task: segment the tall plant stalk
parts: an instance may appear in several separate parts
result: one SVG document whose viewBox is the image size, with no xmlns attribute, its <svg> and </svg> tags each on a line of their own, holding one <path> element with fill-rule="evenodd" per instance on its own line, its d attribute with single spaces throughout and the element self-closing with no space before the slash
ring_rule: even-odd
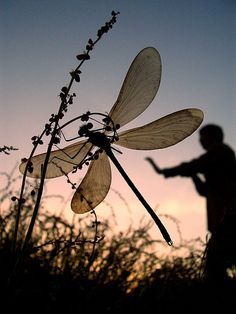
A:
<svg viewBox="0 0 236 314">
<path fill-rule="evenodd" d="M 95 45 L 101 40 L 102 36 L 110 30 L 116 22 L 116 18 L 119 12 L 111 11 L 112 18 L 101 27 L 97 32 L 97 36 L 96 40 L 89 39 L 86 48 L 86 52 L 77 55 L 76 57 L 80 64 L 72 71 L 70 73 L 71 78 L 67 86 L 62 87 L 60 94 L 61 103 L 57 114 L 52 114 L 51 117 L 45 127 L 40 136 L 32 136 L 33 148 L 28 158 L 23 176 L 19 198 L 14 197 L 13 195 L 12 200 L 18 202 L 17 207 L 14 235 L 13 236 L 13 252 L 16 253 L 19 227 L 19 223 L 21 215 L 22 208 L 25 202 L 24 195 L 27 173 L 33 171 L 31 160 L 35 153 L 37 146 L 43 144 L 42 140 L 44 136 L 51 136 L 48 146 L 44 162 L 41 166 L 41 170 L 40 181 L 34 208 L 27 232 L 22 247 L 20 248 L 20 254 L 18 254 L 14 268 L 14 272 L 20 264 L 29 244 L 37 217 L 40 206 L 43 193 L 46 174 L 51 153 L 54 144 L 58 144 L 60 141 L 59 123 L 63 118 L 68 109 L 68 106 L 72 104 L 76 93 L 70 93 L 73 83 L 75 82 L 80 83 L 80 69 L 84 62 L 90 59 L 90 53 L 94 48 Z"/>
</svg>

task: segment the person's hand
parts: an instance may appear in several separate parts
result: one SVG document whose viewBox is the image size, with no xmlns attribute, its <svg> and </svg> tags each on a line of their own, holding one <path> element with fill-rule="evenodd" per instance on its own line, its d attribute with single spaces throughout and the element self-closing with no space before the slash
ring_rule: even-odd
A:
<svg viewBox="0 0 236 314">
<path fill-rule="evenodd" d="M 151 157 L 147 157 L 146 156 L 145 160 L 149 161 L 152 165 L 154 162 L 152 158 Z"/>
<path fill-rule="evenodd" d="M 145 160 L 147 160 L 149 163 L 150 161 L 150 163 L 153 167 L 157 173 L 162 174 L 163 172 L 162 171 L 153 160 L 152 158 L 148 157 L 146 157 Z"/>
</svg>

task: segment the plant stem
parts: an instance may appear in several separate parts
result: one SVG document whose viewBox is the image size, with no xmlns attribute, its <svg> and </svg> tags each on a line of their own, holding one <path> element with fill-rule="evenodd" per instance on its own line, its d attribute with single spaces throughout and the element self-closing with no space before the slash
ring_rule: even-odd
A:
<svg viewBox="0 0 236 314">
<path fill-rule="evenodd" d="M 133 191 L 139 200 L 143 205 L 151 216 L 156 224 L 160 230 L 165 240 L 168 244 L 168 245 L 172 245 L 173 243 L 166 229 L 159 218 L 158 217 L 150 206 L 146 201 L 139 191 L 130 179 L 114 155 L 110 147 L 106 149 L 106 152 L 109 157 L 116 167 L 127 183 Z"/>
<path fill-rule="evenodd" d="M 67 100 L 71 88 L 76 78 L 72 75 L 68 85 L 64 94 L 61 98 L 61 102 L 55 121 L 53 121 L 54 125 L 44 162 L 41 167 L 41 172 L 40 183 L 39 187 L 36 201 L 31 219 L 21 251 L 14 265 L 13 274 L 19 266 L 26 251 L 32 235 L 33 230 L 39 209 L 42 196 L 44 188 L 44 183 L 46 176 L 47 169 L 53 145 L 55 144 L 55 140 L 58 134 L 59 129 L 59 120 L 64 116 L 63 112 L 66 111 L 68 103 Z M 81 60 L 79 64 L 74 71 L 74 73 L 81 73 L 79 70 L 85 61 L 90 59 L 89 53 L 94 47 L 101 39 L 104 34 L 111 28 L 116 21 L 116 15 L 120 13 L 112 11 L 112 19 L 103 26 L 97 33 L 97 39 L 93 42 L 91 39 L 87 42 L 90 44 L 86 46 L 86 53 L 80 55 L 84 58 L 78 58 L 78 60 Z M 13 238 L 13 243 L 12 248 L 14 253 L 16 251 L 18 230 L 21 212 L 23 201 L 23 196 L 26 180 L 27 172 L 29 167 L 27 162 L 24 173 L 21 188 L 20 196 L 18 202 L 18 206 L 16 216 L 15 228 Z M 35 144 L 28 160 L 29 162 L 33 156 L 38 145 L 39 141 Z M 46 132 L 46 128 L 45 128 L 39 138 L 40 140 Z M 67 123 L 63 125 L 65 126 L 74 121 L 78 119 L 78 117 Z"/>
<path fill-rule="evenodd" d="M 17 239 L 19 224 L 21 212 L 22 206 L 23 202 L 22 204 L 23 195 L 25 187 L 26 180 L 28 168 L 28 162 L 27 164 L 24 172 L 22 181 L 20 194 L 17 207 L 16 219 L 14 232 L 13 241 L 12 250 L 15 254 L 16 249 Z M 34 146 L 28 159 L 28 161 L 31 161 L 31 159 L 33 156 L 38 145 L 39 144 L 34 145 Z M 46 131 L 45 128 L 39 137 L 39 139 L 42 139 Z"/>
</svg>

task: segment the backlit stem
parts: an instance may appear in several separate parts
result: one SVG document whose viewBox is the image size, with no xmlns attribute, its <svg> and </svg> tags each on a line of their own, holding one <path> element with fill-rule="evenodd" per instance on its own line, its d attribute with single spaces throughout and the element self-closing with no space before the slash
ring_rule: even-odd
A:
<svg viewBox="0 0 236 314">
<path fill-rule="evenodd" d="M 114 155 L 110 147 L 106 149 L 106 152 L 109 157 L 116 167 L 127 183 L 133 191 L 139 200 L 143 205 L 149 213 L 153 219 L 160 230 L 165 240 L 168 244 L 168 245 L 172 245 L 173 243 L 165 227 L 162 223 L 161 221 L 150 206 L 146 201 L 133 183 L 128 176 L 122 167 L 119 162 Z"/>
</svg>

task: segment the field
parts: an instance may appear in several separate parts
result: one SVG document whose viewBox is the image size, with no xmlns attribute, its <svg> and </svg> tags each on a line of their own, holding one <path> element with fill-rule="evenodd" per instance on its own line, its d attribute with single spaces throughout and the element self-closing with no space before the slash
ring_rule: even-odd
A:
<svg viewBox="0 0 236 314">
<path fill-rule="evenodd" d="M 9 202 L 9 208 L 2 207 L 10 197 L 18 194 L 14 189 L 15 178 L 8 177 L 8 183 L 1 192 L 0 266 L 2 306 L 9 312 L 17 310 L 26 313 L 90 313 L 94 312 L 111 313 L 172 313 L 180 311 L 184 313 L 198 313 L 208 309 L 212 313 L 217 310 L 221 313 L 229 313 L 234 312 L 234 299 L 231 294 L 235 288 L 233 279 L 225 286 L 217 287 L 205 282 L 202 275 L 204 262 L 203 253 L 205 245 L 198 240 L 184 241 L 180 247 L 174 247 L 171 255 L 167 256 L 162 254 L 162 242 L 154 242 L 149 234 L 149 225 L 144 226 L 137 230 L 129 228 L 123 234 L 113 234 L 112 227 L 108 221 L 98 221 L 95 212 L 82 219 L 75 218 L 74 223 L 68 223 L 64 218 L 53 215 L 42 207 L 39 212 L 32 237 L 26 251 L 22 253 L 22 246 L 32 213 L 35 197 L 29 193 L 21 212 L 17 242 L 13 251 L 13 243 L 16 213 L 16 205 L 14 201 Z M 26 190 L 30 191 L 31 186 L 27 186 Z M 184 256 L 180 254 L 181 250 L 185 252 Z"/>
</svg>

